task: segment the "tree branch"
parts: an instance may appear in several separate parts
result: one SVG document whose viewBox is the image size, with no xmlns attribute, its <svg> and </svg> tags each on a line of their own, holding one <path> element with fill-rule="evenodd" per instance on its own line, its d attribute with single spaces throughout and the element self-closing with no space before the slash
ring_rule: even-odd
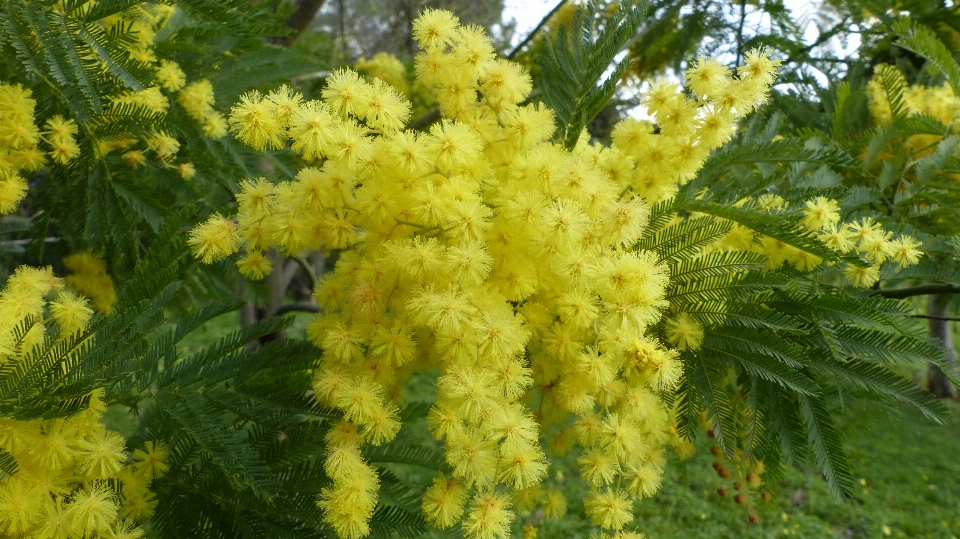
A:
<svg viewBox="0 0 960 539">
<path fill-rule="evenodd" d="M 405 129 L 421 129 L 431 124 L 435 121 L 440 118 L 440 112 L 439 108 L 435 108 L 419 118 L 408 123 L 405 127 Z"/>
<path fill-rule="evenodd" d="M 273 314 L 273 316 L 281 316 L 289 312 L 302 312 L 317 313 L 322 311 L 322 308 L 312 303 L 300 302 L 292 303 L 281 305 Z"/>
<path fill-rule="evenodd" d="M 275 44 L 285 47 L 290 47 L 293 43 L 313 21 L 317 13 L 326 1 L 324 0 L 298 0 L 298 7 L 290 17 L 286 20 L 286 26 L 294 30 L 294 34 L 287 36 L 281 36 L 275 39 Z"/>
<path fill-rule="evenodd" d="M 299 265 L 302 271 L 309 282 L 310 287 L 311 291 L 315 288 L 316 284 L 316 277 L 313 272 L 313 269 L 307 261 L 300 256 L 295 255 L 289 257 Z"/>
<path fill-rule="evenodd" d="M 814 42 L 795 51 L 787 57 L 783 63 L 785 64 L 802 61 L 796 58 L 805 56 L 809 59 L 809 53 L 842 31 L 847 31 L 849 25 L 846 17 L 842 21 L 825 32 L 821 33 Z"/>
<path fill-rule="evenodd" d="M 746 15 L 746 0 L 741 0 L 740 5 L 740 17 L 737 34 L 737 42 L 736 65 L 739 67 L 741 63 L 742 57 L 743 28 L 745 23 Z"/>
<path fill-rule="evenodd" d="M 561 0 L 538 24 L 526 37 L 523 41 L 514 48 L 506 57 L 508 59 L 512 59 L 528 44 L 532 41 L 532 40 L 546 24 L 567 2 L 567 0 Z"/>
<path fill-rule="evenodd" d="M 949 294 L 960 293 L 960 286 L 946 283 L 934 283 L 897 289 L 885 290 L 876 290 L 875 294 L 886 298 L 895 299 L 903 299 L 917 296 L 937 294 Z"/>
<path fill-rule="evenodd" d="M 923 315 L 915 314 L 910 316 L 916 318 L 935 320 L 940 321 L 960 321 L 960 317 L 945 317 L 939 316 Z"/>
</svg>

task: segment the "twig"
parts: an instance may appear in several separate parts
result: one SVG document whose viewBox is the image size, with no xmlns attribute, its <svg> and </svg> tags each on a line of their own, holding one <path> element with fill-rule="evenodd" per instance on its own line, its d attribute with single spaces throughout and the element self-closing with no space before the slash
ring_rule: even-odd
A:
<svg viewBox="0 0 960 539">
<path fill-rule="evenodd" d="M 960 286 L 943 283 L 936 283 L 889 290 L 876 290 L 875 294 L 886 298 L 895 299 L 903 299 L 916 296 L 938 294 L 947 294 L 960 293 Z"/>
<path fill-rule="evenodd" d="M 321 8 L 326 0 L 302 0 L 298 3 L 298 7 L 286 21 L 286 26 L 293 30 L 292 34 L 275 38 L 273 43 L 285 47 L 290 47 L 296 40 L 307 28 L 313 21 L 317 13 Z"/>
<path fill-rule="evenodd" d="M 799 56 L 808 56 L 815 48 L 824 43 L 842 31 L 846 31 L 849 26 L 845 17 L 842 21 L 827 31 L 820 34 L 816 40 L 811 44 L 798 49 L 784 60 L 784 64 L 799 62 L 795 58 Z"/>
<path fill-rule="evenodd" d="M 506 57 L 508 59 L 513 59 L 526 45 L 530 43 L 535 36 L 558 11 L 566 4 L 568 0 L 562 0 L 544 17 L 543 17 L 536 27 L 527 35 L 525 39 L 512 50 Z"/>
<path fill-rule="evenodd" d="M 743 28 L 745 23 L 746 13 L 746 0 L 741 0 L 740 5 L 740 17 L 737 35 L 737 46 L 736 65 L 739 67 L 741 63 L 742 57 Z"/>
<path fill-rule="evenodd" d="M 440 117 L 440 112 L 439 108 L 435 108 L 419 118 L 408 123 L 405 127 L 405 129 L 420 129 L 431 124 Z"/>
<path fill-rule="evenodd" d="M 311 267 L 308 262 L 299 256 L 291 256 L 290 258 L 296 262 L 300 267 L 308 280 L 310 285 L 310 289 L 313 290 L 316 285 L 316 278 Z"/>
<path fill-rule="evenodd" d="M 926 315 L 914 314 L 909 316 L 916 318 L 936 320 L 943 321 L 956 321 L 960 322 L 960 317 L 945 317 Z"/>
<path fill-rule="evenodd" d="M 31 239 L 19 239 L 17 240 L 8 240 L 0 241 L 0 246 L 22 246 L 27 245 L 35 241 Z M 60 237 L 44 237 L 44 243 L 56 243 L 60 241 Z"/>
<path fill-rule="evenodd" d="M 281 316 L 289 312 L 302 312 L 317 313 L 322 311 L 322 308 L 312 303 L 300 302 L 292 303 L 282 305 L 274 312 L 274 316 Z"/>
</svg>

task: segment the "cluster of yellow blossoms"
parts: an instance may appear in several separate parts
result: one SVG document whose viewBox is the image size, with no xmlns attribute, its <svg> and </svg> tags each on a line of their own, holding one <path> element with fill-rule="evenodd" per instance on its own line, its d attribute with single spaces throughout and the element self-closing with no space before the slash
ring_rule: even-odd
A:
<svg viewBox="0 0 960 539">
<path fill-rule="evenodd" d="M 765 54 L 753 52 L 735 80 L 718 62 L 700 60 L 689 85 L 702 99 L 698 102 L 681 95 L 681 87 L 660 81 L 647 102 L 659 125 L 629 120 L 616 128 L 614 148 L 603 148 L 583 138 L 572 152 L 549 141 L 555 130 L 552 110 L 525 102 L 532 82 L 522 67 L 496 57 L 488 37 L 478 28 L 462 25 L 448 12 L 427 10 L 413 27 L 423 52 L 416 59 L 417 78 L 435 92 L 443 117 L 426 134 L 405 130 L 410 104 L 399 91 L 378 79 L 368 82 L 349 69 L 331 74 L 321 101 L 306 101 L 285 86 L 265 96 L 251 91 L 233 110 L 229 121 L 238 138 L 254 148 L 280 148 L 292 140 L 292 149 L 320 164 L 303 168 L 295 181 L 275 185 L 260 179 L 243 182 L 236 219 L 216 215 L 193 230 L 189 241 L 196 256 L 209 264 L 244 248 L 238 264 L 243 274 L 259 278 L 271 270 L 263 251 L 273 246 L 292 256 L 306 249 L 339 250 L 335 271 L 321 277 L 313 293 L 322 310 L 307 331 L 324 355 L 313 386 L 316 400 L 342 410 L 345 420 L 328 432 L 326 470 L 333 482 L 319 500 L 328 521 L 342 538 L 366 536 L 377 497 L 378 474 L 363 458 L 362 445 L 390 442 L 399 430 L 403 385 L 413 372 L 439 369 L 437 400 L 426 419 L 431 433 L 444 443 L 451 476 L 439 475 L 422 501 L 430 523 L 442 529 L 460 522 L 467 538 L 507 538 L 515 513 L 540 503 L 548 516 L 562 515 L 566 505 L 560 492 L 538 490 L 549 465 L 541 440 L 558 456 L 579 446 L 581 475 L 594 488 L 584 504 L 594 524 L 631 538 L 623 528 L 632 518 L 633 499 L 658 491 L 666 445 L 678 443 L 670 412 L 659 395 L 674 388 L 681 372 L 676 353 L 644 333 L 660 319 L 669 274 L 655 253 L 634 248 L 649 218 L 648 201 L 663 199 L 696 172 L 709 152 L 730 137 L 736 120 L 765 99 L 777 67 Z"/>
<path fill-rule="evenodd" d="M 354 68 L 370 82 L 374 79 L 379 79 L 396 89 L 411 102 L 411 117 L 419 117 L 425 115 L 437 107 L 437 87 L 428 85 L 422 77 L 416 77 L 400 59 L 388 53 L 380 52 L 369 59 L 362 57 L 354 64 Z"/>
<path fill-rule="evenodd" d="M 102 389 L 90 394 L 88 409 L 68 417 L 44 420 L 22 420 L 0 417 L 0 448 L 16 460 L 17 473 L 0 481 L 0 534 L 13 538 L 60 539 L 71 537 L 100 537 L 106 539 L 136 539 L 143 535 L 134 522 L 150 517 L 156 503 L 148 489 L 151 480 L 167 470 L 165 447 L 148 444 L 145 449 L 134 452 L 131 463 L 125 451 L 125 441 L 122 436 L 105 428 L 100 419 L 106 408 L 102 399 Z M 63 289 L 63 284 L 50 270 L 21 267 L 9 279 L 0 296 L 0 364 L 14 363 L 27 364 L 37 360 L 36 355 L 47 331 L 43 319 L 45 310 L 59 330 L 59 338 L 75 335 L 85 327 L 92 314 L 85 300 Z M 48 302 L 47 297 L 54 293 L 56 298 Z"/>
<path fill-rule="evenodd" d="M 170 60 L 158 60 L 154 52 L 155 37 L 168 23 L 175 10 L 174 6 L 144 3 L 99 21 L 108 30 L 129 33 L 132 39 L 127 48 L 133 58 L 155 68 L 154 85 L 138 92 L 128 92 L 116 98 L 112 105 L 114 111 L 131 104 L 155 113 L 167 114 L 171 108 L 170 97 L 176 92 L 176 100 L 190 117 L 201 125 L 205 135 L 213 139 L 221 138 L 228 131 L 225 117 L 214 109 L 214 90 L 209 80 L 203 79 L 187 84 L 186 76 L 178 64 Z M 123 151 L 120 158 L 128 167 L 137 168 L 146 164 L 148 152 L 166 166 L 171 166 L 180 148 L 179 140 L 164 131 L 160 130 L 148 135 L 143 142 L 144 147 L 135 147 L 140 141 L 128 135 L 121 135 L 97 141 L 97 152 L 100 157 L 114 151 Z M 191 163 L 182 163 L 176 167 L 179 175 L 185 179 L 191 179 L 197 171 Z"/>
<path fill-rule="evenodd" d="M 214 95 L 211 83 L 204 78 L 187 85 L 185 74 L 175 62 L 156 59 L 153 48 L 157 34 L 168 22 L 175 10 L 173 6 L 143 3 L 98 21 L 105 31 L 126 35 L 126 47 L 132 58 L 155 67 L 154 85 L 141 91 L 112 96 L 112 113 L 130 105 L 138 106 L 151 112 L 166 114 L 170 109 L 170 98 L 162 92 L 176 93 L 177 100 L 189 116 L 201 125 L 206 136 L 217 140 L 227 133 L 226 117 L 214 109 Z M 30 90 L 17 85 L 0 83 L 0 215 L 13 212 L 27 193 L 27 183 L 20 171 L 35 172 L 47 163 L 47 157 L 63 166 L 80 155 L 81 149 L 76 140 L 78 124 L 57 114 L 47 119 L 42 132 L 35 123 L 35 103 Z M 166 166 L 174 167 L 182 178 L 190 179 L 197 173 L 192 163 L 172 164 L 180 148 L 179 140 L 159 129 L 145 137 L 142 148 L 135 147 L 141 142 L 127 133 L 94 140 L 96 156 L 103 157 L 114 151 L 123 151 L 121 159 L 128 167 L 143 167 L 150 153 Z M 90 2 L 78 10 L 78 15 L 94 8 L 97 2 Z M 45 153 L 39 147 L 41 140 L 49 147 Z"/>
<path fill-rule="evenodd" d="M 63 264 L 70 272 L 65 279 L 66 285 L 90 299 L 95 310 L 105 314 L 111 313 L 116 299 L 116 295 L 113 282 L 106 270 L 106 262 L 88 251 L 64 257 Z"/>
<path fill-rule="evenodd" d="M 881 73 L 886 72 L 900 81 L 905 88 L 903 99 L 904 112 L 908 115 L 923 114 L 934 118 L 947 126 L 953 126 L 960 114 L 960 99 L 954 93 L 950 85 L 946 83 L 932 87 L 916 84 L 907 86 L 905 79 L 896 67 L 884 63 L 877 67 L 874 75 L 868 83 L 867 90 L 870 111 L 877 124 L 886 125 L 892 121 L 892 110 L 886 88 Z M 911 153 L 919 155 L 932 152 L 935 144 L 941 140 L 943 136 L 932 134 L 922 134 L 909 137 L 904 144 Z"/>
<path fill-rule="evenodd" d="M 919 249 L 922 243 L 908 235 L 900 235 L 894 239 L 894 233 L 884 229 L 881 224 L 869 217 L 845 223 L 841 221 L 839 202 L 819 196 L 805 202 L 804 207 L 800 209 L 802 232 L 812 232 L 823 245 L 840 254 L 857 254 L 866 264 L 846 264 L 843 269 L 844 276 L 851 285 L 866 288 L 871 286 L 880 279 L 880 266 L 885 262 L 895 263 L 902 268 L 917 264 L 922 253 Z M 824 263 L 822 258 L 772 237 L 763 235 L 740 225 L 734 225 L 733 229 L 722 239 L 710 246 L 708 250 L 751 250 L 765 255 L 767 267 L 773 269 L 789 263 L 801 270 L 812 270 Z M 789 211 L 789 203 L 776 194 L 765 194 L 755 200 L 743 201 L 765 212 L 776 214 Z"/>
<path fill-rule="evenodd" d="M 0 83 L 0 215 L 12 213 L 26 194 L 27 182 L 20 171 L 35 172 L 45 164 L 47 155 L 38 147 L 41 140 L 47 143 L 49 157 L 61 165 L 66 164 L 78 155 L 80 151 L 75 139 L 77 124 L 58 115 L 50 118 L 45 124 L 46 131 L 41 132 L 35 123 L 35 101 L 30 90 L 18 85 Z"/>
<path fill-rule="evenodd" d="M 670 198 L 676 193 L 678 186 L 693 178 L 710 152 L 732 139 L 738 119 L 766 101 L 770 86 L 775 78 L 779 63 L 760 51 L 747 52 L 745 65 L 739 68 L 737 78 L 732 77 L 729 68 L 712 59 L 699 59 L 686 72 L 686 86 L 698 99 L 693 99 L 683 94 L 677 83 L 664 79 L 655 81 L 641 101 L 656 122 L 629 119 L 619 123 L 612 132 L 612 147 L 601 151 L 594 159 L 599 167 L 622 189 L 630 189 L 651 204 Z"/>
</svg>

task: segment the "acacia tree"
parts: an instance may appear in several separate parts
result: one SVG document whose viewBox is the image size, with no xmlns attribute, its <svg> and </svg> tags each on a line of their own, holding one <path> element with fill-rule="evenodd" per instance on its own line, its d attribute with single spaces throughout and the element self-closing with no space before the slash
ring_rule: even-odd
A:
<svg viewBox="0 0 960 539">
<path fill-rule="evenodd" d="M 935 360 L 941 353 L 906 322 L 910 306 L 864 289 L 882 274 L 909 275 L 921 256 L 910 230 L 866 219 L 883 217 L 879 207 L 843 213 L 838 203 L 858 190 L 832 182 L 828 167 L 856 168 L 850 153 L 813 140 L 775 140 L 775 125 L 747 119 L 769 99 L 780 63 L 765 50 L 744 48 L 739 69 L 701 58 L 685 70 L 685 85 L 657 81 L 643 98 L 653 121 L 624 120 L 613 129 L 609 145 L 591 141 L 583 129 L 609 101 L 633 63 L 614 61 L 650 19 L 640 4 L 578 7 L 545 35 L 534 78 L 520 65 L 500 58 L 482 29 L 460 23 L 450 12 L 427 10 L 412 25 L 419 47 L 412 82 L 402 63 L 388 61 L 335 70 L 319 88 L 291 81 L 317 69 L 291 49 L 270 45 L 291 13 L 268 2 L 20 1 L 0 6 L 3 54 L 0 70 L 0 158 L 6 286 L 0 296 L 0 521 L 11 536 L 317 537 L 418 536 L 430 527 L 459 529 L 468 538 L 506 537 L 519 526 L 514 513 L 539 506 L 550 519 L 562 516 L 567 504 L 547 470 L 569 452 L 590 492 L 582 509 L 596 527 L 631 538 L 634 501 L 657 493 L 668 450 L 687 455 L 699 426 L 711 429 L 721 452 L 743 464 L 746 484 L 757 489 L 762 468 L 803 461 L 808 451 L 837 494 L 850 490 L 851 477 L 831 403 L 850 386 L 913 404 L 935 419 L 941 403 L 889 369 L 887 364 Z M 244 303 L 235 290 L 290 272 L 274 264 L 271 248 L 303 267 L 315 302 L 306 340 L 278 334 L 292 323 L 276 305 L 259 321 L 199 348 L 186 344 L 194 330 Z M 122 434 L 102 420 L 106 408 L 132 412 L 132 427 Z M 330 263 L 315 277 L 306 260 L 320 253 Z"/>
</svg>

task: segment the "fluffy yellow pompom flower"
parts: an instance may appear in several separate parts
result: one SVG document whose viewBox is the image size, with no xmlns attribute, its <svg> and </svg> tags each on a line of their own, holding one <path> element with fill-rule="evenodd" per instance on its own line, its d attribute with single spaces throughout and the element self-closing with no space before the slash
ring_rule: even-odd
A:
<svg viewBox="0 0 960 539">
<path fill-rule="evenodd" d="M 546 494 L 542 507 L 544 512 L 544 516 L 549 519 L 558 519 L 567 513 L 567 504 L 566 499 L 563 494 L 559 489 L 550 489 Z"/>
<path fill-rule="evenodd" d="M 77 447 L 80 452 L 78 456 L 84 473 L 93 478 L 104 479 L 112 477 L 119 473 L 126 459 L 124 452 L 125 440 L 119 435 L 111 431 L 103 430 L 95 435 L 78 443 Z"/>
<path fill-rule="evenodd" d="M 269 257 L 264 255 L 263 251 L 254 249 L 246 252 L 246 254 L 237 261 L 238 268 L 241 274 L 251 279 L 258 280 L 263 278 L 271 273 L 272 269 L 272 261 Z"/>
<path fill-rule="evenodd" d="M 510 511 L 511 503 L 508 497 L 502 494 L 493 493 L 475 495 L 469 506 L 469 513 L 463 524 L 464 535 L 470 539 L 506 539 L 510 534 L 509 526 L 514 514 Z"/>
<path fill-rule="evenodd" d="M 426 9 L 413 23 L 413 36 L 421 45 L 429 50 L 451 44 L 456 30 L 459 25 L 459 20 L 450 11 L 431 9 Z"/>
<path fill-rule="evenodd" d="M 151 480 L 161 477 L 169 470 L 169 466 L 167 462 L 169 452 L 165 444 L 161 442 L 146 441 L 143 449 L 138 449 L 133 452 L 134 467 L 135 473 Z"/>
<path fill-rule="evenodd" d="M 77 332 L 86 326 L 91 317 L 93 312 L 87 305 L 87 300 L 69 292 L 61 292 L 58 296 L 56 300 L 50 303 L 50 307 L 51 313 L 59 325 L 61 330 L 64 335 L 71 335 Z"/>
<path fill-rule="evenodd" d="M 166 90 L 172 92 L 177 91 L 184 87 L 186 80 L 186 76 L 177 63 L 169 60 L 160 60 L 158 69 L 155 74 L 155 80 Z"/>
<path fill-rule="evenodd" d="M 433 483 L 427 490 L 424 495 L 422 504 L 424 513 L 431 525 L 444 530 L 454 525 L 460 518 L 463 513 L 467 492 L 456 480 L 446 478 L 442 473 L 434 478 Z"/>
<path fill-rule="evenodd" d="M 388 84 L 405 96 L 409 97 L 411 92 L 409 83 L 407 79 L 407 68 L 399 59 L 385 52 L 379 52 L 370 59 L 360 58 L 356 64 L 356 68 Z"/>
<path fill-rule="evenodd" d="M 145 154 L 139 150 L 130 150 L 132 151 L 125 152 L 121 155 L 121 159 L 126 166 L 136 169 L 145 165 L 147 160 Z"/>
<path fill-rule="evenodd" d="M 390 133 L 401 129 L 409 119 L 410 113 L 410 103 L 395 88 L 378 79 L 374 79 L 366 105 L 365 117 L 367 125 L 383 133 Z"/>
<path fill-rule="evenodd" d="M 914 265 L 919 262 L 919 258 L 923 253 L 916 248 L 922 246 L 922 243 L 909 236 L 901 236 L 892 242 L 891 247 L 892 252 L 891 259 L 896 262 L 902 267 L 906 267 L 910 265 Z"/>
<path fill-rule="evenodd" d="M 829 248 L 835 251 L 843 253 L 849 252 L 854 246 L 854 235 L 847 225 L 838 226 L 832 225 L 824 230 L 822 234 L 818 235 L 818 239 L 822 242 Z"/>
<path fill-rule="evenodd" d="M 209 80 L 204 79 L 189 84 L 182 88 L 178 95 L 178 100 L 190 116 L 201 122 L 212 109 L 214 102 L 214 92 L 212 84 Z"/>
<path fill-rule="evenodd" d="M 77 493 L 66 506 L 65 517 L 71 523 L 71 527 L 76 535 L 88 536 L 99 530 L 109 529 L 117 517 L 117 507 L 114 493 L 103 483 L 93 483 L 92 485 Z"/>
<path fill-rule="evenodd" d="M 78 127 L 73 120 L 65 119 L 61 115 L 56 115 L 47 120 L 45 124 L 47 131 L 45 132 L 46 140 L 51 147 L 50 156 L 54 161 L 64 166 L 80 154 L 80 149 L 76 142 L 75 137 L 78 132 Z"/>
<path fill-rule="evenodd" d="M 25 197 L 27 190 L 27 183 L 25 179 L 17 173 L 13 172 L 4 172 L 0 171 L 0 215 L 12 213 L 16 209 L 20 202 Z"/>
<path fill-rule="evenodd" d="M 584 504 L 587 515 L 591 517 L 593 523 L 606 529 L 620 530 L 627 523 L 633 520 L 632 509 L 634 505 L 624 492 L 610 489 L 595 491 L 585 499 Z"/>
<path fill-rule="evenodd" d="M 190 232 L 188 243 L 191 247 L 195 256 L 208 264 L 221 259 L 237 251 L 239 239 L 236 230 L 236 224 L 231 220 L 216 214 Z"/>
<path fill-rule="evenodd" d="M 665 326 L 665 331 L 668 341 L 673 345 L 682 350 L 688 349 L 698 350 L 703 339 L 703 328 L 701 324 L 685 313 L 680 314 L 667 320 Z"/>
<path fill-rule="evenodd" d="M 282 126 L 276 116 L 276 107 L 272 102 L 264 98 L 259 92 L 253 91 L 243 95 L 239 104 L 233 107 L 228 121 L 231 129 L 236 133 L 238 138 L 246 144 L 257 150 L 274 149 L 281 147 Z"/>
<path fill-rule="evenodd" d="M 849 263 L 844 271 L 844 275 L 854 286 L 858 287 L 869 288 L 879 280 L 879 268 L 875 266 L 860 267 Z"/>
<path fill-rule="evenodd" d="M 291 149 L 302 153 L 306 158 L 322 158 L 328 151 L 337 126 L 328 106 L 315 101 L 311 101 L 298 106 L 293 112 L 290 119 L 290 135 L 294 141 Z"/>
<path fill-rule="evenodd" d="M 704 98 L 713 97 L 725 89 L 730 83 L 729 69 L 718 61 L 713 59 L 707 59 L 700 57 L 685 73 L 687 87 L 700 98 Z"/>
<path fill-rule="evenodd" d="M 825 198 L 821 196 L 806 202 L 803 212 L 804 218 L 802 222 L 804 226 L 813 231 L 818 231 L 826 229 L 834 225 L 840 220 L 839 207 L 836 201 Z"/>
<path fill-rule="evenodd" d="M 14 478 L 0 483 L 0 521 L 6 533 L 14 536 L 27 533 L 32 527 L 39 513 L 43 499 L 44 493 L 27 481 L 18 478 Z"/>
<path fill-rule="evenodd" d="M 356 72 L 350 69 L 338 69 L 328 77 L 326 86 L 322 93 L 324 99 L 332 110 L 343 116 L 351 115 L 357 117 L 363 117 L 367 110 L 372 94 L 372 89 L 369 83 L 365 82 Z"/>
<path fill-rule="evenodd" d="M 36 104 L 31 91 L 19 85 L 0 84 L 0 147 L 15 149 L 35 146 L 41 135 L 34 123 L 34 111 Z"/>
<path fill-rule="evenodd" d="M 148 137 L 146 141 L 148 149 L 152 150 L 155 154 L 157 158 L 164 162 L 168 162 L 174 158 L 178 152 L 180 147 L 179 141 L 164 131 L 159 131 Z"/>
</svg>

